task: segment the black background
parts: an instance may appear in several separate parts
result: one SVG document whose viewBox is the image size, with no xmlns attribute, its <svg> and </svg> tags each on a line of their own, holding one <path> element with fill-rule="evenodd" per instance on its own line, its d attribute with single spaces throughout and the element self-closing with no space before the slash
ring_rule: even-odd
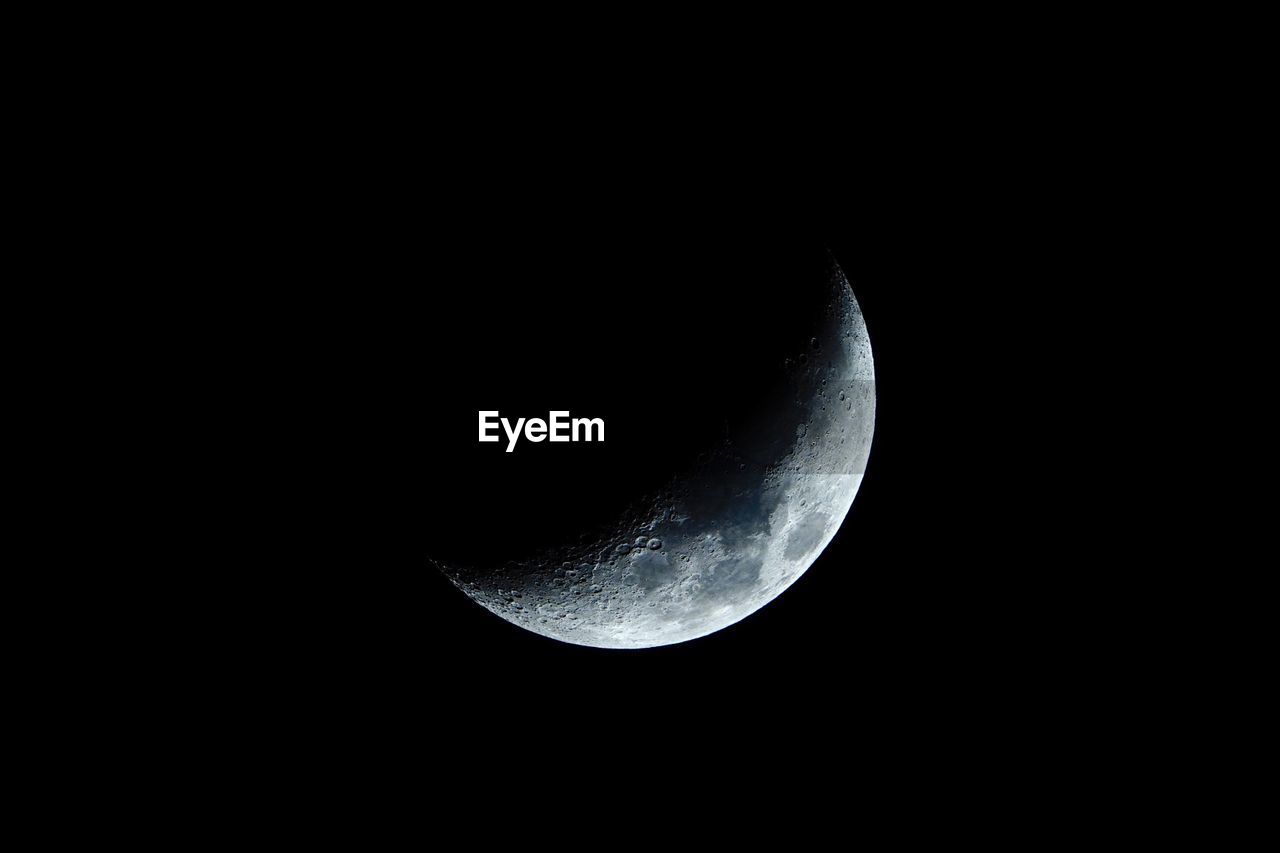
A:
<svg viewBox="0 0 1280 853">
<path fill-rule="evenodd" d="M 83 419 L 119 421 L 161 466 L 143 507 L 124 498 L 133 458 L 99 486 L 126 515 L 127 547 L 105 557 L 131 564 L 133 542 L 159 543 L 160 568 L 126 572 L 94 560 L 91 608 L 107 622 L 76 653 L 103 662 L 100 688 L 75 703 L 76 729 L 104 705 L 175 736 L 174 762 L 192 740 L 252 758 L 233 771 L 250 777 L 264 755 L 306 771 L 338 767 L 344 754 L 390 758 L 389 780 L 408 798 L 439 781 L 475 802 L 507 784 L 523 795 L 561 769 L 573 782 L 551 790 L 567 804 L 599 799 L 624 833 L 636 806 L 668 815 L 702 799 L 701 774 L 795 753 L 826 766 L 745 788 L 725 823 L 754 825 L 770 794 L 828 784 L 856 809 L 841 783 L 851 777 L 926 821 L 922 787 L 955 803 L 999 748 L 1034 767 L 1045 742 L 1082 743 L 1080 720 L 1106 720 L 1112 699 L 1070 693 L 1091 661 L 1059 652 L 1087 645 L 1116 589 L 1110 554 L 1088 536 L 1117 477 L 1066 452 L 1082 437 L 1110 438 L 1118 417 L 1097 404 L 1095 377 L 1077 368 L 1051 375 L 1037 359 L 1044 349 L 1077 366 L 1114 298 L 1101 261 L 1068 262 L 1126 234 L 1092 163 L 1112 157 L 1113 129 L 1080 126 L 1019 62 L 990 61 L 989 81 L 965 73 L 984 51 L 960 38 L 964 55 L 929 64 L 908 52 L 834 79 L 847 89 L 787 116 L 764 110 L 744 86 L 733 119 L 709 86 L 682 115 L 653 93 L 640 110 L 608 84 L 581 98 L 546 90 L 478 97 L 461 84 L 481 58 L 408 97 L 348 80 L 349 63 L 325 86 L 298 65 L 295 84 L 232 101 L 225 121 L 189 92 L 143 110 L 165 126 L 142 139 L 115 115 L 89 137 L 120 137 L 133 157 L 93 161 L 112 180 L 73 216 L 127 232 L 56 252 L 88 257 L 101 304 L 131 312 L 150 335 L 109 343 L 136 353 L 148 415 L 114 401 Z M 695 642 L 632 653 L 581 648 L 534 636 L 483 611 L 425 565 L 429 553 L 493 553 L 560 532 L 557 508 L 599 513 L 679 459 L 788 347 L 790 286 L 767 275 L 769 258 L 828 247 L 846 271 L 865 313 L 877 362 L 877 425 L 865 482 L 835 541 L 793 588 L 746 620 Z M 543 446 L 477 456 L 473 414 L 481 406 L 530 416 L 557 407 L 609 420 L 606 446 Z M 701 272 L 723 257 L 738 276 L 711 284 Z M 1119 663 L 1139 673 L 1159 636 Z M 1017 762 L 998 765 L 1017 789 L 1025 776 Z M 140 708 L 129 671 L 156 697 Z M 108 337 L 132 336 L 102 312 Z M 637 770 L 651 770 L 662 784 L 635 785 Z"/>
<path fill-rule="evenodd" d="M 613 842 L 643 809 L 666 828 L 705 799 L 704 775 L 797 754 L 819 766 L 738 786 L 724 824 L 757 826 L 780 791 L 815 811 L 814 786 L 835 792 L 854 829 L 868 788 L 897 805 L 898 826 L 955 826 L 931 807 L 971 795 L 1004 816 L 1006 790 L 1040 796 L 1047 744 L 1081 745 L 1115 718 L 1116 695 L 1093 690 L 1095 661 L 1115 658 L 1114 679 L 1139 681 L 1166 641 L 1133 618 L 1160 606 L 1146 595 L 1165 564 L 1147 559 L 1140 598 L 1116 596 L 1125 561 L 1141 554 L 1090 535 L 1128 522 L 1100 508 L 1124 488 L 1119 465 L 1071 454 L 1086 439 L 1126 442 L 1085 360 L 1125 278 L 1143 280 L 1138 260 L 1113 271 L 1089 250 L 1129 240 L 1145 150 L 1110 122 L 1077 121 L 1096 105 L 942 27 L 955 52 L 866 55 L 884 33 L 862 29 L 835 92 L 817 104 L 777 86 L 792 114 L 769 110 L 725 68 L 679 112 L 658 87 L 636 100 L 602 77 L 595 91 L 546 86 L 502 70 L 494 94 L 466 86 L 489 58 L 441 63 L 420 88 L 416 50 L 388 51 L 368 84 L 343 60 L 327 81 L 291 61 L 287 86 L 253 78 L 244 97 L 194 91 L 186 78 L 149 65 L 140 93 L 167 76 L 178 91 L 140 105 L 145 123 L 117 112 L 132 91 L 111 92 L 100 119 L 68 134 L 58 171 L 88 170 L 87 192 L 48 197 L 96 239 L 71 234 L 48 257 L 86 259 L 87 276 L 54 274 L 53 294 L 73 313 L 101 312 L 102 356 L 125 349 L 132 359 L 117 377 L 93 349 L 74 358 L 105 374 L 106 395 L 72 425 L 92 439 L 103 421 L 133 440 L 94 449 L 117 464 L 89 493 L 53 474 L 49 483 L 91 509 L 107 504 L 115 548 L 96 546 L 87 588 L 59 567 L 45 573 L 96 617 L 73 653 L 101 674 L 67 706 L 68 735 L 122 716 L 185 772 L 194 742 L 231 765 L 231 792 L 260 779 L 269 810 L 288 783 L 260 770 L 264 758 L 343 789 L 379 782 L 417 805 L 440 786 L 486 806 L 495 790 L 548 791 L 567 807 L 615 816 Z M 551 538 L 675 466 L 793 347 L 790 263 L 827 247 L 851 279 L 876 351 L 877 421 L 865 482 L 835 541 L 792 588 L 749 619 L 689 644 L 632 652 L 579 648 L 536 636 L 483 611 L 427 566 L 430 553 L 497 555 Z M 608 419 L 605 446 L 475 446 L 475 409 L 540 416 L 553 407 Z M 1102 632 L 1110 614 L 1143 642 L 1117 653 Z M 63 628 L 53 620 L 24 638 L 20 656 Z M 343 772 L 344 757 L 388 759 L 384 768 Z M 208 92 L 226 80 L 228 62 L 207 62 Z M 134 744 L 124 726 L 102 736 L 127 754 Z M 115 396 L 139 376 L 144 406 Z M 983 769 L 1007 776 L 998 793 L 978 783 Z M 1081 64 L 1073 53 L 1054 72 L 1074 82 Z M 49 680 L 80 684 L 73 673 L 50 666 Z M 479 828 L 513 822 L 491 809 Z M 105 771 L 136 767 L 128 754 Z M 317 46 L 345 60 L 341 43 Z"/>
</svg>

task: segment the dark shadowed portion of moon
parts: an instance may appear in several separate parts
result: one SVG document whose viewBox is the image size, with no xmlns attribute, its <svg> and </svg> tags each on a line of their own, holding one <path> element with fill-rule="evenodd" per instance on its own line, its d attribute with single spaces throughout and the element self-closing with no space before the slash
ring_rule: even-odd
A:
<svg viewBox="0 0 1280 853">
<path fill-rule="evenodd" d="M 860 308 L 842 271 L 831 261 L 807 342 L 786 356 L 779 383 L 761 395 L 756 408 L 732 424 L 692 469 L 676 475 L 666 486 L 640 498 L 615 521 L 564 547 L 546 549 L 500 566 L 469 566 L 454 562 L 437 563 L 453 583 L 490 611 L 524 628 L 568 643 L 609 648 L 644 648 L 688 641 L 736 623 L 777 597 L 809 568 L 830 542 L 848 512 L 861 483 L 872 440 L 875 409 L 875 388 L 872 352 Z"/>
</svg>

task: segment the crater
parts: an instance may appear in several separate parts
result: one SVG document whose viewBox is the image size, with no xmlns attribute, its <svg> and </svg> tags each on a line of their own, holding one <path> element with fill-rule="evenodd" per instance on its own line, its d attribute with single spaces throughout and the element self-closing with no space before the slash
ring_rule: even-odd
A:
<svg viewBox="0 0 1280 853">
<path fill-rule="evenodd" d="M 644 550 L 635 553 L 624 575 L 624 581 L 635 584 L 646 590 L 652 590 L 673 580 L 677 568 L 669 560 L 666 553 L 660 551 Z"/>
</svg>

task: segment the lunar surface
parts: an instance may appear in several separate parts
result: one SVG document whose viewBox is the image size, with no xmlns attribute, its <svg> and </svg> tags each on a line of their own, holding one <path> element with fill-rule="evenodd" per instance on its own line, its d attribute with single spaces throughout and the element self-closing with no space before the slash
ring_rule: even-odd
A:
<svg viewBox="0 0 1280 853">
<path fill-rule="evenodd" d="M 872 439 L 875 409 L 875 387 L 872 352 L 861 310 L 843 273 L 831 262 L 824 309 L 807 346 L 786 358 L 784 388 L 762 400 L 758 412 L 709 449 L 695 469 L 676 476 L 665 488 L 639 499 L 616 523 L 569 545 L 497 567 L 436 563 L 457 587 L 493 613 L 530 631 L 572 644 L 619 649 L 635 649 L 678 643 L 704 636 L 740 621 L 779 596 L 816 561 L 844 521 L 862 481 Z"/>
</svg>

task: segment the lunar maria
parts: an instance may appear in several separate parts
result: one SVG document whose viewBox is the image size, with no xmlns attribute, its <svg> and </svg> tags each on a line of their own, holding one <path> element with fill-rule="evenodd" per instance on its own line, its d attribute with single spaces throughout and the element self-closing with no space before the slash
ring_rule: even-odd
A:
<svg viewBox="0 0 1280 853">
<path fill-rule="evenodd" d="M 506 452 L 513 452 L 522 433 L 527 442 L 539 443 L 546 440 L 553 442 L 604 442 L 604 421 L 600 418 L 571 418 L 569 411 L 550 411 L 548 419 L 532 418 L 518 418 L 513 424 L 496 410 L 478 411 L 479 436 L 478 440 L 483 443 L 500 442 L 498 431 L 500 425 L 507 438 Z"/>
</svg>

